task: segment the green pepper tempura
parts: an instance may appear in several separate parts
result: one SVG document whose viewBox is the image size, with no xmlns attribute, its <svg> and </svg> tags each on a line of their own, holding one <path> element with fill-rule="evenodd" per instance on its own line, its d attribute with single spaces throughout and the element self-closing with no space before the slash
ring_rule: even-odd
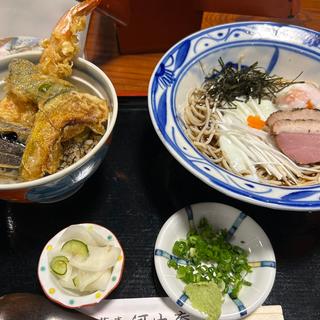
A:
<svg viewBox="0 0 320 320">
<path fill-rule="evenodd" d="M 177 270 L 177 277 L 187 284 L 193 283 L 214 281 L 219 287 L 224 294 L 229 293 L 234 298 L 238 297 L 239 292 L 243 285 L 249 286 L 252 284 L 244 279 L 247 273 L 251 272 L 251 268 L 248 263 L 247 256 L 247 252 L 243 249 L 237 246 L 231 244 L 226 240 L 227 234 L 226 230 L 222 230 L 215 232 L 212 227 L 205 218 L 202 218 L 197 229 L 190 230 L 185 240 L 179 240 L 175 242 L 172 251 L 174 255 L 188 261 L 188 265 L 179 265 L 176 261 L 172 259 L 168 261 L 168 266 Z"/>
</svg>

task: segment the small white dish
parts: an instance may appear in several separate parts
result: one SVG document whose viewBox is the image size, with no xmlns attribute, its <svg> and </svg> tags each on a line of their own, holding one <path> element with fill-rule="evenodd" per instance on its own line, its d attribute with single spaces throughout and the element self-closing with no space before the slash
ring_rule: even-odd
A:
<svg viewBox="0 0 320 320">
<path fill-rule="evenodd" d="M 172 248 L 175 241 L 181 239 L 185 239 L 188 231 L 190 230 L 190 224 L 198 225 L 200 218 L 205 217 L 215 230 L 226 229 L 230 237 L 230 242 L 241 247 L 249 252 L 248 259 L 252 267 L 252 271 L 245 278 L 253 284 L 250 286 L 244 286 L 241 290 L 238 299 L 231 299 L 229 295 L 225 295 L 225 300 L 222 306 L 221 320 L 233 320 L 242 318 L 250 314 L 264 302 L 268 296 L 273 286 L 276 273 L 276 264 L 274 252 L 271 244 L 266 234 L 256 222 L 244 213 L 233 207 L 218 203 L 199 203 L 187 207 L 180 210 L 171 216 L 162 227 L 158 235 L 155 246 L 154 256 L 155 268 L 160 282 L 169 297 L 181 308 L 186 312 L 198 318 L 205 318 L 206 315 L 193 308 L 188 298 L 183 292 L 185 284 L 180 280 L 176 278 L 176 271 L 167 266 L 168 259 L 172 253 Z"/>
<path fill-rule="evenodd" d="M 79 296 L 73 295 L 68 291 L 61 287 L 55 277 L 50 270 L 48 255 L 50 251 L 54 250 L 61 236 L 67 228 L 63 229 L 52 238 L 45 246 L 41 254 L 38 265 L 38 277 L 42 288 L 45 294 L 50 300 L 68 308 L 77 308 L 98 303 L 115 289 L 118 285 L 122 276 L 124 264 L 124 252 L 116 236 L 109 230 L 99 225 L 90 223 L 84 223 L 79 225 L 93 230 L 109 242 L 113 246 L 120 248 L 120 255 L 112 270 L 111 277 L 105 290 L 99 290 L 90 294 Z"/>
</svg>

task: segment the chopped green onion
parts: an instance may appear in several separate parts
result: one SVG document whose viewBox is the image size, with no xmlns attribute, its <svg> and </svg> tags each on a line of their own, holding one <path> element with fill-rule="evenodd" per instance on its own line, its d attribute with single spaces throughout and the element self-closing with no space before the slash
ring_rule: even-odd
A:
<svg viewBox="0 0 320 320">
<path fill-rule="evenodd" d="M 173 254 L 177 256 L 178 257 L 183 258 L 186 254 L 188 249 L 186 241 L 176 241 L 174 245 L 172 250 Z"/>
<path fill-rule="evenodd" d="M 227 230 L 222 230 L 215 232 L 212 227 L 205 218 L 201 219 L 197 230 L 191 230 L 187 235 L 186 239 L 175 241 L 172 251 L 175 256 L 189 261 L 189 265 L 179 265 L 176 260 L 170 259 L 167 265 L 177 271 L 177 278 L 188 284 L 206 281 L 214 281 L 224 293 L 229 293 L 233 297 L 237 297 L 242 287 L 251 285 L 252 284 L 243 278 L 251 271 L 247 258 L 247 252 L 243 249 L 237 246 L 231 244 L 226 240 L 227 236 Z"/>
<path fill-rule="evenodd" d="M 40 85 L 38 89 L 40 92 L 44 92 L 44 93 L 48 91 L 48 90 L 51 86 L 52 85 L 48 83 L 44 83 Z"/>
</svg>

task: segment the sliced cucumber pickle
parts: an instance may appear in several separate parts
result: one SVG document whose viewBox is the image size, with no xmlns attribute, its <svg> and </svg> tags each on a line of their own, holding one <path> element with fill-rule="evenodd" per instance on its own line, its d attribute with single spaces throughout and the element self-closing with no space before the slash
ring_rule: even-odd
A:
<svg viewBox="0 0 320 320">
<path fill-rule="evenodd" d="M 81 241 L 72 239 L 74 240 L 72 240 L 67 241 L 62 247 L 62 250 L 63 252 L 71 254 L 72 256 L 76 256 L 84 258 L 87 258 L 89 254 L 89 251 L 87 245 Z"/>
<path fill-rule="evenodd" d="M 72 279 L 72 280 L 75 287 L 78 287 L 79 285 L 79 281 L 80 283 L 79 276 L 78 278 L 77 276 Z"/>
<path fill-rule="evenodd" d="M 59 275 L 63 275 L 66 274 L 68 261 L 67 257 L 63 256 L 57 256 L 53 258 L 50 263 L 50 267 L 53 272 Z"/>
</svg>

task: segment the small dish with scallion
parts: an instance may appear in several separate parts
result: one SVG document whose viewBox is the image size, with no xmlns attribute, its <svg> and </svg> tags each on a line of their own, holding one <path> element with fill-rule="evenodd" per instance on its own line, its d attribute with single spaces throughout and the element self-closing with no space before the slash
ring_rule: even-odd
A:
<svg viewBox="0 0 320 320">
<path fill-rule="evenodd" d="M 183 208 L 171 216 L 160 230 L 155 246 L 154 257 L 156 271 L 160 282 L 169 297 L 181 308 L 190 315 L 211 320 L 224 319 L 239 319 L 250 314 L 264 302 L 271 290 L 274 282 L 276 271 L 276 263 L 274 253 L 270 242 L 267 236 L 257 223 L 246 214 L 235 208 L 219 203 L 200 203 Z"/>
</svg>

